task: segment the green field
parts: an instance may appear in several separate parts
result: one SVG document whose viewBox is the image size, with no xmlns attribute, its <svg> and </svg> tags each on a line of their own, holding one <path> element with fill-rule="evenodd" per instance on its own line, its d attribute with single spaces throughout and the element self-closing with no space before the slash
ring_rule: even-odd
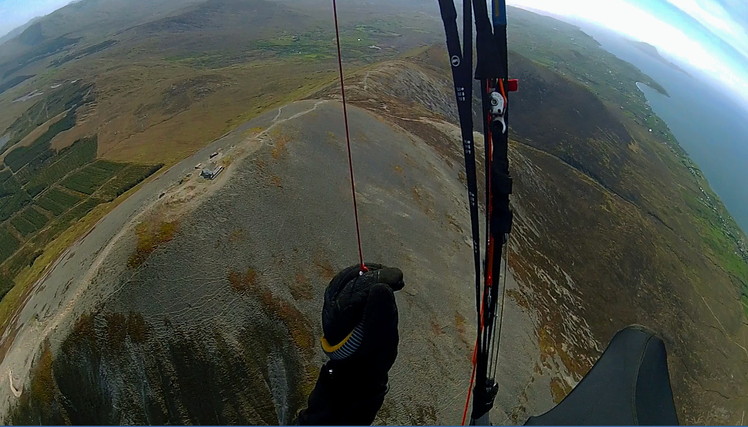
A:
<svg viewBox="0 0 748 427">
<path fill-rule="evenodd" d="M 10 177 L 0 184 L 0 222 L 5 221 L 18 211 L 24 206 L 29 203 L 30 198 L 14 177 Z"/>
<path fill-rule="evenodd" d="M 0 73 L 2 73 L 2 79 L 6 78 L 30 64 L 41 59 L 45 58 L 65 50 L 74 45 L 78 42 L 79 38 L 69 38 L 65 36 L 61 36 L 50 40 L 36 39 L 32 42 L 34 46 L 33 49 L 18 57 L 13 61 L 0 65 Z"/>
<path fill-rule="evenodd" d="M 79 59 L 86 56 L 97 53 L 110 47 L 118 42 L 115 40 L 109 40 L 81 49 L 53 61 L 52 60 L 52 65 L 56 67 L 70 61 Z"/>
<path fill-rule="evenodd" d="M 77 196 L 68 193 L 56 188 L 52 188 L 35 202 L 39 205 L 39 206 L 51 212 L 55 215 L 60 215 L 78 203 L 81 199 Z"/>
<path fill-rule="evenodd" d="M 86 95 L 92 87 L 78 82 L 66 84 L 44 97 L 33 105 L 9 126 L 6 132 L 11 135 L 11 140 L 0 152 L 4 151 L 11 148 L 35 129 L 54 117 L 68 110 L 74 110 L 85 102 Z"/>
<path fill-rule="evenodd" d="M 96 198 L 90 197 L 63 214 L 52 219 L 46 228 L 32 236 L 23 246 L 4 227 L 0 227 L 0 263 L 2 267 L 0 271 L 0 299 L 14 286 L 14 278 L 25 268 L 33 264 L 34 260 L 42 254 L 45 247 L 73 224 L 82 218 L 103 201 Z"/>
<path fill-rule="evenodd" d="M 123 169 L 113 178 L 107 182 L 99 189 L 97 194 L 103 199 L 107 201 L 111 201 L 120 195 L 124 193 L 155 172 L 163 166 L 161 165 L 150 166 L 146 165 L 130 165 Z"/>
<path fill-rule="evenodd" d="M 95 138 L 88 138 L 78 141 L 71 146 L 66 148 L 59 153 L 58 159 L 49 165 L 39 170 L 29 181 L 25 186 L 27 192 L 31 197 L 35 196 L 64 177 L 69 173 L 94 160 L 96 156 L 97 143 Z"/>
<path fill-rule="evenodd" d="M 47 131 L 38 138 L 28 147 L 19 147 L 10 152 L 5 159 L 5 164 L 14 172 L 16 172 L 33 161 L 39 164 L 48 158 L 54 156 L 54 152 L 50 150 L 50 142 L 56 135 L 63 131 L 71 129 L 75 124 L 76 120 L 75 113 L 70 110 L 62 119 L 51 125 Z"/>
<path fill-rule="evenodd" d="M 98 205 L 104 202 L 103 200 L 91 197 L 85 200 L 68 211 L 55 220 L 55 221 L 50 227 L 52 233 L 48 233 L 44 236 L 40 236 L 41 243 L 48 244 L 52 237 L 57 235 L 66 229 L 74 222 L 78 220 L 87 214 Z"/>
<path fill-rule="evenodd" d="M 61 184 L 65 187 L 75 191 L 90 195 L 92 194 L 115 175 L 118 172 L 127 165 L 124 164 L 100 160 L 86 166 L 79 171 L 63 180 Z"/>
<path fill-rule="evenodd" d="M 17 215 L 11 220 L 12 226 L 25 237 L 43 228 L 48 223 L 48 218 L 31 206 L 29 206 Z"/>
<path fill-rule="evenodd" d="M 319 29 L 301 34 L 286 34 L 271 38 L 255 41 L 254 46 L 259 52 L 270 53 L 280 57 L 291 57 L 295 56 L 310 60 L 322 60 L 331 59 L 336 57 L 335 45 L 329 42 L 334 38 L 334 33 L 328 29 Z M 373 25 L 359 25 L 353 28 L 342 28 L 341 33 L 341 48 L 347 60 L 356 60 L 369 62 L 387 55 L 385 51 L 369 47 L 383 42 L 387 43 L 393 37 L 398 37 L 397 33 L 392 33 Z M 385 25 L 381 21 L 379 25 Z"/>
<path fill-rule="evenodd" d="M 34 75 L 20 75 L 12 78 L 0 85 L 0 95 L 7 90 L 12 88 L 26 80 L 30 78 L 34 77 Z"/>
<path fill-rule="evenodd" d="M 23 216 L 19 214 L 10 221 L 11 225 L 20 233 L 25 237 L 32 234 L 38 230 L 33 224 L 26 220 Z"/>
<path fill-rule="evenodd" d="M 20 242 L 4 227 L 0 227 L 0 262 L 5 260 L 17 250 L 20 245 Z"/>
<path fill-rule="evenodd" d="M 508 31 L 511 35 L 511 49 L 528 58 L 561 75 L 579 82 L 590 89 L 595 95 L 619 108 L 629 117 L 646 125 L 665 138 L 673 149 L 682 151 L 671 134 L 665 123 L 658 119 L 649 108 L 644 95 L 634 86 L 634 82 L 641 82 L 666 95 L 665 89 L 651 78 L 630 64 L 621 62 L 611 54 L 591 55 L 587 52 L 600 52 L 597 42 L 576 27 L 553 23 L 549 25 L 538 24 L 543 21 L 552 22 L 552 18 L 538 16 L 520 9 L 513 9 Z"/>
<path fill-rule="evenodd" d="M 8 179 L 12 176 L 12 172 L 8 169 L 2 169 L 4 170 L 0 171 L 0 185 L 1 185 Z"/>
<path fill-rule="evenodd" d="M 75 122 L 74 108 L 63 118 L 53 125 L 29 147 L 17 147 L 6 156 L 5 163 L 9 167 L 0 171 L 0 299 L 12 289 L 18 275 L 44 253 L 45 248 L 69 228 L 78 222 L 99 204 L 111 201 L 128 190 L 159 169 L 161 165 L 153 166 L 118 163 L 96 159 L 98 144 L 96 137 L 84 138 L 58 152 L 50 148 L 50 142 L 58 133 L 73 126 Z M 51 99 L 62 107 L 80 99 Z"/>
</svg>

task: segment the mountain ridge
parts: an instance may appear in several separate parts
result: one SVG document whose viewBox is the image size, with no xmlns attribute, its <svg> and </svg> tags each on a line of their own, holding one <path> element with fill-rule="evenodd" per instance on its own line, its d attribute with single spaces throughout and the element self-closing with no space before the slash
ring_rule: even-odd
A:
<svg viewBox="0 0 748 427">
<path fill-rule="evenodd" d="M 260 50 L 247 56 L 226 56 L 209 43 L 204 51 L 178 57 L 152 55 L 154 45 L 140 44 L 136 34 L 127 34 L 97 54 L 65 62 L 66 73 L 83 63 L 103 74 L 95 82 L 95 112 L 71 131 L 99 135 L 106 159 L 142 159 L 168 154 L 175 167 L 141 186 L 167 209 L 160 220 L 144 218 L 110 242 L 115 249 L 81 280 L 68 285 L 90 290 L 53 338 L 49 349 L 42 344 L 30 379 L 11 360 L 30 356 L 14 347 L 16 333 L 29 333 L 22 320 L 36 317 L 33 305 L 21 307 L 5 330 L 3 366 L 12 368 L 14 386 L 23 390 L 20 402 L 6 420 L 29 424 L 40 417 L 55 422 L 288 422 L 304 398 L 322 356 L 310 343 L 319 332 L 318 317 L 321 289 L 332 273 L 350 261 L 339 207 L 347 204 L 346 172 L 335 159 L 344 158 L 334 73 L 324 71 L 331 64 L 329 32 L 262 35 Z M 516 186 L 513 200 L 517 221 L 510 242 L 511 353 L 502 369 L 503 388 L 493 415 L 504 422 L 520 422 L 559 401 L 589 368 L 613 333 L 630 323 L 654 324 L 670 350 L 671 374 L 681 421 L 718 423 L 737 422 L 748 381 L 738 368 L 745 365 L 746 321 L 740 307 L 741 261 L 733 253 L 737 240 L 726 238 L 733 228 L 717 219 L 724 210 L 717 198 L 702 200 L 711 190 L 661 121 L 648 110 L 635 83 L 648 77 L 600 51 L 576 29 L 514 11 L 516 35 L 510 67 L 524 83 L 512 100 L 513 116 L 510 154 Z M 463 283 L 470 274 L 462 158 L 445 50 L 418 46 L 423 36 L 393 35 L 394 21 L 344 28 L 348 92 L 358 126 L 352 135 L 361 155 L 363 217 L 372 255 L 405 268 L 413 278 L 400 298 L 406 339 L 393 378 L 395 391 L 379 415 L 382 423 L 457 422 L 444 390 L 464 391 L 468 376 L 473 295 Z M 240 314 L 249 309 L 261 314 L 246 321 L 274 325 L 273 333 L 287 338 L 275 341 L 229 316 L 196 332 L 182 331 L 161 347 L 159 338 L 179 329 L 189 312 L 204 317 L 225 307 Z M 210 183 L 196 181 L 193 165 L 208 160 L 182 161 L 197 150 L 203 158 L 213 151 L 205 142 L 217 137 L 228 169 L 221 188 L 212 193 Z M 58 288 L 29 287 L 30 298 L 52 298 L 39 322 L 48 327 L 68 301 L 53 295 Z M 64 402 L 115 400 L 130 412 L 88 413 Z M 242 342 L 262 343 L 260 360 L 281 349 L 286 356 L 258 365 Z M 173 214 L 199 189 L 211 194 L 190 214 Z M 142 240 L 158 242 L 138 267 L 127 262 Z M 118 365 L 144 363 L 111 382 L 84 372 L 118 372 Z M 195 384 L 211 384 L 211 413 L 198 405 Z M 370 39 L 384 46 L 411 46 L 413 50 L 368 55 Z M 140 406 L 127 378 L 148 387 L 150 407 Z M 130 69 L 112 60 L 135 45 L 138 63 Z M 187 295 L 165 298 L 186 288 L 226 303 L 220 307 Z M 182 382 L 180 397 L 166 397 L 162 380 Z M 260 88 L 245 89 L 241 82 L 270 75 L 273 79 Z M 192 363 L 207 368 L 188 378 L 177 367 Z M 154 295 L 177 307 L 167 313 L 151 302 Z M 181 25 L 179 14 L 153 23 L 155 30 L 169 22 Z M 4 375 L 0 377 L 5 402 L 14 403 Z M 148 93 L 118 110 L 111 105 L 127 103 L 144 86 Z M 232 384 L 231 368 L 247 378 L 246 384 Z M 263 390 L 252 403 L 243 399 L 255 389 Z M 302 205 L 319 218 L 296 215 Z M 184 278 L 174 265 L 196 269 Z M 235 109 L 214 111 L 230 99 Z M 280 97 L 274 93 L 285 87 L 293 89 Z M 182 408 L 170 413 L 165 401 Z M 439 371 L 439 366 L 456 366 L 452 372 Z M 320 169 L 337 178 L 328 183 Z M 218 377 L 203 375 L 215 366 Z M 200 135 L 189 122 L 202 123 Z M 144 132 L 162 125 L 162 133 Z M 229 254 L 218 261 L 212 252 Z M 287 232 L 298 237 L 277 240 Z M 174 47 L 190 54 L 189 45 Z"/>
</svg>

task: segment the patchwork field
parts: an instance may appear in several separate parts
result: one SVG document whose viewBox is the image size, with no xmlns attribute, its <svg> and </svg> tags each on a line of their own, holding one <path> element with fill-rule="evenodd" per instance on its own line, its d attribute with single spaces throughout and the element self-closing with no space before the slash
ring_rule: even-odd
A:
<svg viewBox="0 0 748 427">
<path fill-rule="evenodd" d="M 12 148 L 4 158 L 4 168 L 0 174 L 0 226 L 3 249 L 0 253 L 0 296 L 4 296 L 15 284 L 15 278 L 24 269 L 32 266 L 34 261 L 44 252 L 45 247 L 72 224 L 80 220 L 97 205 L 112 201 L 160 169 L 162 165 L 140 165 L 128 163 L 120 163 L 96 159 L 97 139 L 93 137 L 75 141 L 72 145 L 59 150 L 51 149 L 51 142 L 59 133 L 72 127 L 76 118 L 72 104 L 70 112 L 51 126 L 28 146 Z"/>
</svg>

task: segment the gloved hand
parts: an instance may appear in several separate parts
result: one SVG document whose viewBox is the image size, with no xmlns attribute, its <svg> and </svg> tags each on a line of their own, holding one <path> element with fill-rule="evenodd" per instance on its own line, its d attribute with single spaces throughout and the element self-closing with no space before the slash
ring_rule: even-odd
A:
<svg viewBox="0 0 748 427">
<path fill-rule="evenodd" d="M 323 425 L 338 424 L 370 424 L 381 406 L 387 391 L 388 372 L 394 363 L 397 355 L 398 335 L 398 315 L 394 292 L 404 287 L 403 273 L 398 269 L 385 267 L 379 264 L 366 264 L 368 271 L 362 274 L 358 264 L 341 271 L 332 279 L 326 290 L 322 315 L 323 334 L 322 347 L 331 360 L 322 367 L 316 386 L 309 398 L 308 408 L 299 415 L 298 423 Z"/>
<path fill-rule="evenodd" d="M 326 291 L 322 315 L 323 332 L 322 347 L 331 360 L 361 362 L 369 364 L 367 368 L 387 372 L 394 362 L 397 354 L 398 336 L 398 313 L 393 293 L 404 287 L 403 274 L 399 269 L 385 267 L 379 264 L 368 264 L 368 271 L 361 274 L 360 265 L 354 265 L 343 270 L 332 279 Z"/>
</svg>

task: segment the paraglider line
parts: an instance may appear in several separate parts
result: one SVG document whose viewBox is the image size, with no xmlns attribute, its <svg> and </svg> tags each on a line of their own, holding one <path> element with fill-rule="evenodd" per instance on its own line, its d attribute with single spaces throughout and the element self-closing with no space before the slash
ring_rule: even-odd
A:
<svg viewBox="0 0 748 427">
<path fill-rule="evenodd" d="M 348 119 L 343 70 L 341 49 L 336 0 L 332 0 L 336 36 L 338 64 L 344 119 L 349 169 L 353 206 L 358 249 L 359 261 L 362 273 L 368 270 L 364 263 L 359 222 L 353 164 Z"/>
</svg>

